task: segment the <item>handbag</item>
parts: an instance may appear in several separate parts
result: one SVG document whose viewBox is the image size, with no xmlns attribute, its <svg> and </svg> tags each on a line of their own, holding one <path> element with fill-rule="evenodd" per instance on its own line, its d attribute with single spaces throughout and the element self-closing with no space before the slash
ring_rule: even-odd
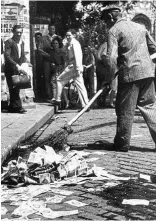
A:
<svg viewBox="0 0 156 221">
<path fill-rule="evenodd" d="M 31 88 L 31 77 L 29 75 L 25 74 L 20 74 L 22 75 L 13 75 L 12 78 L 12 84 L 13 86 L 18 88 L 20 89 L 24 89 Z"/>
</svg>

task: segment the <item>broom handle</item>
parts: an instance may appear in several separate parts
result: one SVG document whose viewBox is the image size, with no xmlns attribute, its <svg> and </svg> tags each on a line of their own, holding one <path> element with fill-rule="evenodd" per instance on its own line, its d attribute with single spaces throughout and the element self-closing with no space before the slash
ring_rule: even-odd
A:
<svg viewBox="0 0 156 221">
<path fill-rule="evenodd" d="M 108 93 L 110 90 L 111 89 L 108 90 L 107 86 L 109 85 L 106 85 L 102 87 L 93 97 L 89 102 L 76 116 L 69 122 L 68 123 L 69 127 L 70 126 L 84 113 L 91 105 L 103 91 L 106 90 Z"/>
</svg>

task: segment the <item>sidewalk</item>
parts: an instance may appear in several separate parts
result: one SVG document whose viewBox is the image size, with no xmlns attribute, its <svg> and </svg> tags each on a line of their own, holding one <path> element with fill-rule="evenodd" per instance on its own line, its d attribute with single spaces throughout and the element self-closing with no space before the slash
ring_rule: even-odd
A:
<svg viewBox="0 0 156 221">
<path fill-rule="evenodd" d="M 140 174 L 146 175 L 150 175 L 155 172 L 156 164 L 156 153 L 153 148 L 155 147 L 146 124 L 137 111 L 134 121 L 131 139 L 131 146 L 129 152 L 124 153 L 109 150 L 110 146 L 113 142 L 116 130 L 116 115 L 114 109 L 104 109 L 91 109 L 90 112 L 86 112 L 72 125 L 73 133 L 68 136 L 67 143 L 73 150 L 84 151 L 87 155 L 83 155 L 89 167 L 101 167 L 107 172 L 112 175 L 123 177 L 130 177 L 129 181 L 118 181 L 106 178 L 102 180 L 95 177 L 90 178 L 84 182 L 71 185 L 57 186 L 50 185 L 50 192 L 48 188 L 43 193 L 38 195 L 37 199 L 32 197 L 32 199 L 38 203 L 45 202 L 49 198 L 53 199 L 56 195 L 64 195 L 65 191 L 69 191 L 71 195 L 66 195 L 64 199 L 58 203 L 51 202 L 46 202 L 46 208 L 55 211 L 67 211 L 78 210 L 78 214 L 68 216 L 63 216 L 54 220 L 156 220 L 156 184 L 152 183 L 147 180 L 143 180 L 139 178 Z M 28 110 L 28 114 L 24 115 L 19 115 L 12 120 L 10 114 L 3 115 L 3 130 L 6 130 L 4 123 L 10 116 L 10 124 L 5 124 L 11 129 L 7 129 L 10 135 L 14 130 L 16 124 L 19 128 L 18 133 L 22 135 L 21 131 L 26 135 L 29 135 L 25 130 L 34 125 L 40 126 L 39 122 L 46 114 L 53 112 L 52 107 L 47 104 L 39 104 L 36 109 Z M 27 202 L 30 200 L 24 199 L 29 190 L 34 191 L 34 189 L 38 191 L 45 185 L 27 185 L 29 186 L 10 190 L 4 189 L 9 200 L 2 202 L 2 206 L 7 209 L 7 213 L 1 218 L 13 219 L 13 211 L 22 203 L 17 201 L 13 202 L 19 198 Z M 52 123 L 47 122 L 41 130 L 42 134 L 39 129 L 33 137 L 37 137 L 38 141 L 54 133 L 73 118 L 77 114 L 77 110 L 65 109 L 56 114 L 52 119 Z M 126 205 L 122 204 L 124 199 L 143 199 L 149 201 L 149 206 L 137 205 Z M 27 216 L 32 220 L 39 219 L 48 220 L 44 217 L 35 213 Z M 70 200 L 86 204 L 83 206 L 77 207 L 74 205 L 67 205 Z M 2 134 L 2 140 L 13 143 L 10 137 L 7 135 L 5 140 Z M 25 120 L 23 119 L 24 129 L 21 123 L 21 116 L 25 116 Z M 65 154 L 69 152 L 62 150 L 61 152 Z M 13 195 L 10 197 L 10 191 L 12 191 Z M 28 211 L 28 208 L 24 207 L 24 210 Z M 54 188 L 58 192 L 54 193 Z M 20 194 L 16 194 L 19 189 Z M 11 202 L 16 203 L 11 205 Z"/>
<path fill-rule="evenodd" d="M 27 112 L 26 114 L 6 113 L 1 113 L 1 165 L 5 160 L 8 154 L 10 154 L 14 148 L 16 148 L 17 144 L 22 141 L 26 139 L 33 134 L 50 118 L 51 118 L 54 113 L 54 107 L 50 105 L 47 103 L 33 103 L 32 106 L 30 104 L 27 108 Z"/>
</svg>

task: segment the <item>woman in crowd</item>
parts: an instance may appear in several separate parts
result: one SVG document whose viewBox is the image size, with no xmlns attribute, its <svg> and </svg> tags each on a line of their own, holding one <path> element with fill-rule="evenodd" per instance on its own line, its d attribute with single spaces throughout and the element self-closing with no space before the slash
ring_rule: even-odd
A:
<svg viewBox="0 0 156 221">
<path fill-rule="evenodd" d="M 52 76 L 51 80 L 53 96 L 52 101 L 55 100 L 56 94 L 56 80 L 57 78 L 61 73 L 64 70 L 65 66 L 65 53 L 61 50 L 63 45 L 62 42 L 61 38 L 58 37 L 60 36 L 57 36 L 53 39 L 52 44 L 52 48 L 50 52 L 50 56 L 51 70 Z M 69 106 L 69 101 L 66 94 L 65 89 L 63 91 L 63 97 L 65 101 L 66 105 L 65 107 L 68 108 Z"/>
</svg>

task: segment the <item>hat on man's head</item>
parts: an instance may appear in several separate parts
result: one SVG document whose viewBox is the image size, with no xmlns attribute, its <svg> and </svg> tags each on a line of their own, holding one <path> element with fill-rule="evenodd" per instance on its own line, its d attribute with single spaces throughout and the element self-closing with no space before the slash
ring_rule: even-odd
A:
<svg viewBox="0 0 156 221">
<path fill-rule="evenodd" d="M 121 12 L 121 7 L 120 7 L 117 5 L 112 4 L 107 6 L 102 10 L 101 15 L 101 19 L 104 19 L 107 14 L 113 11 L 117 11 Z"/>
</svg>

